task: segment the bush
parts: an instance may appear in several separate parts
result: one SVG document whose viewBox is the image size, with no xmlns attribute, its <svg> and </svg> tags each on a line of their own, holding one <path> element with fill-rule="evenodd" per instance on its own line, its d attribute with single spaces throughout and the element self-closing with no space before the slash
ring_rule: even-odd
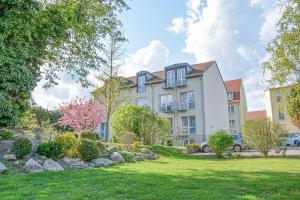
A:
<svg viewBox="0 0 300 200">
<path fill-rule="evenodd" d="M 186 146 L 188 150 L 189 149 L 199 149 L 199 144 L 198 144 L 192 143 L 194 144 L 190 144 Z"/>
<path fill-rule="evenodd" d="M 263 155 L 267 157 L 270 149 L 277 146 L 280 146 L 282 142 L 282 137 L 286 132 L 281 126 L 278 122 L 272 121 L 268 119 L 259 119 L 255 120 L 250 120 L 246 122 L 243 128 L 244 139 L 245 139 L 246 144 L 254 146 L 256 149 L 260 150 Z"/>
<path fill-rule="evenodd" d="M 99 138 L 99 136 L 97 132 L 88 130 L 84 130 L 80 132 L 80 134 L 81 138 L 88 139 L 94 141 L 98 140 Z"/>
<path fill-rule="evenodd" d="M 48 158 L 57 159 L 61 157 L 62 155 L 62 144 L 60 142 L 56 141 L 51 141 L 47 143 L 43 143 L 39 145 L 37 149 L 37 153 L 40 155 L 45 156 Z"/>
<path fill-rule="evenodd" d="M 1 135 L 2 139 L 6 140 L 10 139 L 13 135 L 13 132 L 8 130 L 5 130 L 0 132 L 0 137 Z"/>
<path fill-rule="evenodd" d="M 141 146 L 140 142 L 137 141 L 132 144 L 131 145 L 132 150 L 135 152 L 139 152 L 141 148 Z"/>
<path fill-rule="evenodd" d="M 122 132 L 124 133 L 118 135 L 118 139 L 117 139 L 120 143 L 128 145 L 132 144 L 135 140 L 134 134 L 130 132 L 126 131 Z"/>
<path fill-rule="evenodd" d="M 104 142 L 100 141 L 96 141 L 97 146 L 100 151 L 105 150 L 106 146 Z"/>
<path fill-rule="evenodd" d="M 217 157 L 222 157 L 222 155 L 226 150 L 226 148 L 230 147 L 233 145 L 234 139 L 232 135 L 230 135 L 225 131 L 219 131 L 213 134 L 214 135 L 209 136 L 208 141 L 208 145 L 212 151 L 216 154 Z"/>
<path fill-rule="evenodd" d="M 12 147 L 12 151 L 16 156 L 18 158 L 22 158 L 27 155 L 29 155 L 32 151 L 32 144 L 30 140 L 26 138 L 19 138 L 13 143 Z"/>
<path fill-rule="evenodd" d="M 99 156 L 99 151 L 97 146 L 95 142 L 91 140 L 87 139 L 82 139 L 81 138 L 80 143 L 78 147 L 78 150 L 80 157 L 83 161 L 89 162 L 95 159 Z"/>
<path fill-rule="evenodd" d="M 130 163 L 134 162 L 134 155 L 131 153 L 126 151 L 122 151 L 124 152 L 121 152 L 122 157 L 124 158 L 125 162 Z"/>
<path fill-rule="evenodd" d="M 64 132 L 56 137 L 56 141 L 60 143 L 62 146 L 61 156 L 76 157 L 78 154 L 77 147 L 78 143 L 78 139 L 76 138 L 74 133 L 70 132 Z"/>
</svg>

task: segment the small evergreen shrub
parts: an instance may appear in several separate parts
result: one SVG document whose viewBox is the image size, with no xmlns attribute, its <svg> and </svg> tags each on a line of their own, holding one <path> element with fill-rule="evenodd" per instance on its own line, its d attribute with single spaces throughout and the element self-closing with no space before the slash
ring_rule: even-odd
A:
<svg viewBox="0 0 300 200">
<path fill-rule="evenodd" d="M 121 151 L 120 150 L 118 147 L 114 146 L 113 147 L 109 147 L 108 150 L 110 153 L 117 152 Z"/>
<path fill-rule="evenodd" d="M 131 153 L 126 151 L 122 151 L 124 152 L 121 152 L 122 157 L 124 158 L 125 162 L 130 163 L 134 162 L 134 154 Z"/>
<path fill-rule="evenodd" d="M 199 144 L 198 144 L 192 143 L 194 144 L 190 144 L 186 146 L 188 150 L 189 149 L 199 149 Z"/>
<path fill-rule="evenodd" d="M 82 138 L 87 139 L 95 141 L 99 139 L 99 136 L 97 132 L 88 130 L 84 130 L 80 132 L 81 139 Z"/>
<path fill-rule="evenodd" d="M 84 161 L 88 162 L 92 161 L 92 160 L 97 158 L 99 154 L 99 151 L 97 146 L 95 142 L 91 140 L 87 139 L 81 139 L 78 147 L 78 151 L 81 159 Z"/>
<path fill-rule="evenodd" d="M 100 141 L 96 141 L 97 146 L 100 151 L 105 150 L 106 147 L 104 142 Z"/>
<path fill-rule="evenodd" d="M 13 143 L 12 147 L 12 151 L 16 156 L 16 157 L 21 159 L 21 158 L 25 157 L 25 156 L 30 154 L 32 151 L 32 144 L 30 140 L 26 138 L 19 138 Z"/>
<path fill-rule="evenodd" d="M 40 155 L 45 156 L 48 158 L 57 159 L 61 157 L 62 155 L 62 144 L 60 142 L 56 141 L 51 141 L 49 142 L 40 144 L 37 149 L 37 153 Z"/>
<path fill-rule="evenodd" d="M 132 151 L 137 152 L 139 152 L 141 148 L 141 146 L 140 142 L 137 141 L 135 142 L 132 144 L 131 143 L 131 147 Z"/>
<path fill-rule="evenodd" d="M 225 131 L 217 131 L 217 132 L 210 136 L 209 135 L 208 141 L 208 145 L 212 151 L 216 154 L 217 157 L 222 157 L 222 155 L 226 150 L 226 148 L 230 147 L 233 145 L 234 139 L 232 135 L 230 135 Z"/>
<path fill-rule="evenodd" d="M 76 138 L 74 133 L 70 132 L 64 132 L 56 137 L 56 141 L 60 143 L 62 146 L 61 156 L 76 157 L 78 154 L 77 148 L 78 144 L 78 139 Z"/>
<path fill-rule="evenodd" d="M 6 140 L 10 139 L 13 135 L 13 132 L 8 130 L 4 130 L 0 132 L 0 137 L 1 135 L 2 139 Z"/>
</svg>

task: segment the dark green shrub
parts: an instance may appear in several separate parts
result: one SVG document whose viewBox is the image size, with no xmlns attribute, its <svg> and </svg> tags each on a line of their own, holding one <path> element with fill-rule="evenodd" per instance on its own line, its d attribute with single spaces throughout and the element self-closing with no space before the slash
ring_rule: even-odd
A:
<svg viewBox="0 0 300 200">
<path fill-rule="evenodd" d="M 99 136 L 97 132 L 88 130 L 84 130 L 80 132 L 81 139 L 82 138 L 87 139 L 95 141 L 99 139 Z"/>
<path fill-rule="evenodd" d="M 45 156 L 49 158 L 55 159 L 55 160 L 61 157 L 62 155 L 62 144 L 60 142 L 56 141 L 51 141 L 49 142 L 40 144 L 37 149 L 37 153 L 40 155 Z"/>
<path fill-rule="evenodd" d="M 99 156 L 99 151 L 97 146 L 95 142 L 91 140 L 87 139 L 82 139 L 81 138 L 80 143 L 78 147 L 78 150 L 80 157 L 83 161 L 89 162 L 95 159 Z"/>
<path fill-rule="evenodd" d="M 234 139 L 232 135 L 230 135 L 225 131 L 219 131 L 213 134 L 214 135 L 209 136 L 208 141 L 208 145 L 212 151 L 216 154 L 217 157 L 222 157 L 222 155 L 226 150 L 226 148 L 230 147 L 233 145 Z"/>
<path fill-rule="evenodd" d="M 131 143 L 131 147 L 132 151 L 137 152 L 139 152 L 141 148 L 141 146 L 140 142 L 137 141 L 135 142 L 132 144 Z"/>
<path fill-rule="evenodd" d="M 1 135 L 2 139 L 6 140 L 10 139 L 13 135 L 13 132 L 8 130 L 4 130 L 0 132 L 0 137 Z"/>
<path fill-rule="evenodd" d="M 188 150 L 189 149 L 199 149 L 199 144 L 198 144 L 192 143 L 194 144 L 190 144 L 186 146 Z"/>
<path fill-rule="evenodd" d="M 74 133 L 70 132 L 65 132 L 57 136 L 55 140 L 61 144 L 62 146 L 61 156 L 76 157 L 78 154 L 77 148 L 78 144 L 78 139 L 76 138 Z"/>
<path fill-rule="evenodd" d="M 19 138 L 13 143 L 12 147 L 12 151 L 16 156 L 18 158 L 22 158 L 27 155 L 29 155 L 32 151 L 32 144 L 30 140 L 26 138 Z"/>
<path fill-rule="evenodd" d="M 121 151 L 120 150 L 118 147 L 114 146 L 113 147 L 109 147 L 108 150 L 110 153 L 117 152 Z"/>
<path fill-rule="evenodd" d="M 104 142 L 100 141 L 96 141 L 97 146 L 100 151 L 105 150 L 106 147 Z"/>
<path fill-rule="evenodd" d="M 124 152 L 121 152 L 122 157 L 124 158 L 125 162 L 130 163 L 134 162 L 134 155 L 131 153 L 126 151 L 122 151 Z"/>
</svg>

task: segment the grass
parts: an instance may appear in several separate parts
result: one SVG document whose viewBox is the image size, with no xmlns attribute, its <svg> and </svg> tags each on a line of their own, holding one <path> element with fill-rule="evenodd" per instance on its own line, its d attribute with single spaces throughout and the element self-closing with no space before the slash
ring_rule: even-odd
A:
<svg viewBox="0 0 300 200">
<path fill-rule="evenodd" d="M 53 200 L 60 199 L 84 199 L 145 199 L 149 200 L 154 199 L 186 199 L 190 200 L 195 199 L 260 199 L 300 199 L 300 160 L 291 158 L 263 158 L 231 160 L 215 160 L 193 156 L 186 155 L 169 149 L 158 147 L 154 148 L 162 155 L 160 159 L 155 161 L 149 161 L 132 164 L 128 164 L 111 168 L 54 172 L 46 172 L 34 174 L 4 175 L 0 176 L 0 200 L 11 199 L 11 200 L 22 199 L 49 199 Z"/>
</svg>

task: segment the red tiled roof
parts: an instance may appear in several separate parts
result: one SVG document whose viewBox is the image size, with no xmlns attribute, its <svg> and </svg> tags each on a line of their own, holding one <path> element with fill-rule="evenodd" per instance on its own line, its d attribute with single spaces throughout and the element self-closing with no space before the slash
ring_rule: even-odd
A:
<svg viewBox="0 0 300 200">
<path fill-rule="evenodd" d="M 247 118 L 248 120 L 255 119 L 266 119 L 267 117 L 266 110 L 261 110 L 259 111 L 251 111 L 247 113 Z"/>
<path fill-rule="evenodd" d="M 224 81 L 225 85 L 226 88 L 228 92 L 240 92 L 240 88 L 242 80 L 243 79 L 234 79 L 236 80 L 232 80 Z"/>
<path fill-rule="evenodd" d="M 187 78 L 199 75 L 207 70 L 215 61 L 210 61 L 208 62 L 200 63 L 192 65 L 191 66 L 192 70 L 188 75 L 187 73 Z M 149 83 L 153 83 L 162 82 L 165 78 L 165 70 L 160 70 L 162 71 L 151 72 L 151 74 L 155 77 L 149 81 L 147 82 Z M 126 78 L 129 82 L 128 81 L 128 86 L 135 86 L 136 84 L 136 76 L 132 76 L 130 77 L 126 77 Z"/>
</svg>

